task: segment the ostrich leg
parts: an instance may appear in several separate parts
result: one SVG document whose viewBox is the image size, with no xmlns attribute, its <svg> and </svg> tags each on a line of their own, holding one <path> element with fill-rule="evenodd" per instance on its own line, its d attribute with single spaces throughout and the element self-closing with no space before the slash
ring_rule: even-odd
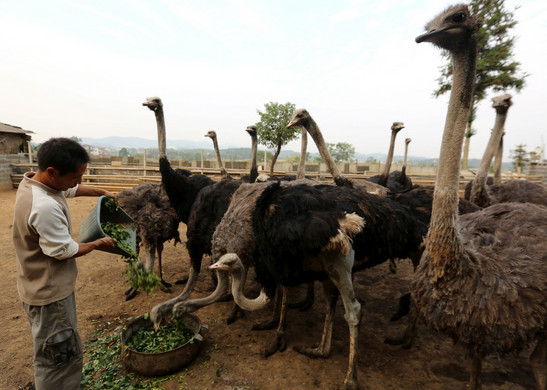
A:
<svg viewBox="0 0 547 390">
<path fill-rule="evenodd" d="M 281 301 L 279 309 L 279 320 L 278 325 L 274 339 L 266 349 L 263 356 L 268 357 L 278 351 L 283 351 L 286 349 L 285 326 L 288 303 L 287 304 L 288 288 L 279 286 L 277 291 L 282 290 L 281 297 Z M 279 294 L 276 292 L 276 301 Z"/>
<path fill-rule="evenodd" d="M 326 270 L 330 280 L 324 281 L 323 285 L 327 296 L 328 306 L 321 343 L 317 348 L 301 347 L 295 347 L 295 350 L 311 357 L 327 357 L 330 352 L 331 347 L 333 322 L 336 303 L 339 293 L 343 301 L 345 312 L 345 318 L 349 328 L 349 348 L 348 369 L 341 390 L 353 390 L 357 389 L 357 361 L 359 325 L 362 313 L 360 304 L 355 296 L 352 280 L 352 270 L 354 259 L 354 252 L 352 248 L 347 255 L 332 262 L 332 257 L 328 260 L 328 264 L 324 264 L 324 269 Z M 324 259 L 328 259 L 327 255 Z"/>
<path fill-rule="evenodd" d="M 163 243 L 158 243 L 157 246 L 158 267 L 159 271 L 159 275 L 161 280 L 161 284 L 160 286 L 161 290 L 165 292 L 172 293 L 172 290 L 169 288 L 173 285 L 172 284 L 167 282 L 163 279 L 162 262 L 162 255 L 163 247 L 164 249 Z"/>
</svg>

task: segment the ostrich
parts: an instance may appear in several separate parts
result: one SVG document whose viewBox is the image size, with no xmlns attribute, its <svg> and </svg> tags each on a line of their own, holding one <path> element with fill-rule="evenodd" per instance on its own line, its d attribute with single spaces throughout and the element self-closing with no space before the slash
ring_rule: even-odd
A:
<svg viewBox="0 0 547 390">
<path fill-rule="evenodd" d="M 357 389 L 357 353 L 359 324 L 361 316 L 361 306 L 355 297 L 352 281 L 353 251 L 351 247 L 351 239 L 363 228 L 364 220 L 355 214 L 348 214 L 339 209 L 335 201 L 316 187 L 306 185 L 282 186 L 278 183 L 269 184 L 258 199 L 254 219 L 254 230 L 257 237 L 257 253 L 255 257 L 255 267 L 258 280 L 265 290 L 256 300 L 247 300 L 237 288 L 237 282 L 245 278 L 245 269 L 236 253 L 225 253 L 210 267 L 224 270 L 236 265 L 238 273 L 233 276 L 236 289 L 231 291 L 238 305 L 247 310 L 257 310 L 264 307 L 268 300 L 272 298 L 278 284 L 286 286 L 293 286 L 312 280 L 322 280 L 328 298 L 327 311 L 322 339 L 318 347 L 297 347 L 297 351 L 312 357 L 327 357 L 330 352 L 335 305 L 339 294 L 341 296 L 345 310 L 345 317 L 350 330 L 350 344 L 348 368 L 343 389 Z"/>
<path fill-rule="evenodd" d="M 203 136 L 211 138 L 213 142 L 215 153 L 217 161 L 217 164 L 219 167 L 222 178 L 222 179 L 226 179 L 231 178 L 229 174 L 224 167 L 223 163 L 222 162 L 217 140 L 217 135 L 215 131 L 214 130 L 210 130 Z"/>
<path fill-rule="evenodd" d="M 390 173 L 390 170 L 393 158 L 395 141 L 398 132 L 404 128 L 404 124 L 401 122 L 393 122 L 391 129 L 391 139 L 385 166 L 383 172 L 379 175 L 372 176 L 366 180 L 386 187 L 395 192 L 412 187 L 412 183 L 406 175 L 406 160 L 403 172 L 398 171 Z M 406 152 L 407 148 L 405 146 L 405 159 L 406 157 Z"/>
<path fill-rule="evenodd" d="M 451 52 L 453 60 L 453 81 L 439 159 L 439 171 L 435 188 L 430 228 L 425 241 L 426 248 L 412 282 L 412 303 L 418 314 L 430 328 L 452 337 L 455 342 L 463 346 L 471 358 L 470 389 L 481 389 L 481 361 L 487 355 L 517 352 L 533 342 L 537 343 L 530 359 L 538 389 L 545 390 L 547 383 L 547 213 L 546 207 L 528 203 L 510 203 L 498 204 L 458 218 L 457 208 L 460 155 L 473 94 L 477 51 L 474 33 L 479 27 L 475 17 L 471 16 L 466 4 L 451 6 L 426 25 L 427 32 L 416 38 L 416 42 L 430 42 Z"/>
<path fill-rule="evenodd" d="M 496 122 L 480 165 L 476 178 L 474 179 L 470 196 L 470 200 L 482 207 L 498 203 L 514 202 L 533 203 L 547 206 L 547 191 L 543 185 L 521 180 L 513 180 L 489 186 L 486 185 L 486 180 L 490 164 L 494 155 L 499 148 L 506 118 L 509 107 L 512 105 L 510 94 L 504 94 L 493 99 L 493 106 L 496 111 Z"/>
<path fill-rule="evenodd" d="M 503 139 L 505 135 L 504 131 L 501 136 L 497 151 L 496 151 L 494 163 L 494 173 L 493 184 L 494 184 L 498 185 L 502 183 L 501 174 L 502 167 L 503 147 Z"/>
<path fill-rule="evenodd" d="M 411 138 L 405 138 L 405 147 L 404 160 L 403 165 L 401 171 L 395 171 L 390 173 L 388 177 L 387 186 L 392 192 L 399 192 L 413 187 L 412 181 L 406 174 L 407 162 L 408 150 L 408 146 L 411 141 Z"/>
<path fill-rule="evenodd" d="M 251 137 L 252 142 L 251 157 L 251 167 L 249 179 L 247 180 L 241 179 L 251 183 L 255 182 L 258 176 L 257 159 L 257 128 L 255 125 L 251 125 L 246 127 L 246 131 Z"/>
<path fill-rule="evenodd" d="M 174 239 L 175 244 L 181 242 L 178 231 L 179 221 L 175 211 L 171 206 L 167 197 L 160 184 L 150 183 L 143 183 L 131 189 L 126 189 L 117 194 L 117 199 L 118 203 L 131 217 L 135 222 L 138 241 L 140 246 L 142 245 L 145 253 L 144 264 L 145 269 L 149 270 L 153 269 L 156 252 L 158 260 L 159 272 L 161 280 L 161 288 L 166 292 L 171 292 L 168 288 L 172 286 L 163 279 L 162 264 L 162 254 L 164 242 Z M 138 291 L 132 288 L 126 292 L 126 300 L 132 299 Z"/>
<path fill-rule="evenodd" d="M 492 106 L 496 111 L 496 119 L 494 128 L 492 129 L 490 138 L 482 158 L 476 177 L 465 186 L 465 197 L 482 207 L 487 206 L 489 201 L 486 186 L 490 186 L 494 184 L 494 180 L 488 176 L 488 172 L 494 153 L 499 153 L 500 145 L 508 110 L 512 104 L 511 100 L 512 96 L 508 94 L 503 94 L 492 99 Z"/>
<path fill-rule="evenodd" d="M 311 135 L 322 158 L 326 164 L 335 182 L 339 186 L 358 186 L 363 188 L 368 192 L 380 195 L 385 195 L 388 191 L 386 187 L 364 180 L 352 180 L 348 179 L 342 174 L 332 158 L 329 152 L 321 132 L 316 123 L 306 109 L 297 109 L 293 114 L 290 122 L 287 127 L 302 126 Z"/>
</svg>

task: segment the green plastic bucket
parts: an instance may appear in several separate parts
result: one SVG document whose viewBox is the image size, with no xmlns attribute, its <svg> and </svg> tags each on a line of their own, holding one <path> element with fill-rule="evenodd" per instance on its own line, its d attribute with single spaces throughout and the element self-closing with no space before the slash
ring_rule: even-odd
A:
<svg viewBox="0 0 547 390">
<path fill-rule="evenodd" d="M 129 237 L 124 242 L 136 252 L 136 228 L 133 220 L 122 208 L 118 206 L 117 210 L 113 212 L 104 204 L 109 198 L 105 196 L 99 196 L 97 204 L 94 208 L 81 224 L 80 227 L 78 240 L 83 243 L 93 241 L 107 236 L 101 227 L 101 223 L 110 222 L 123 225 L 129 233 Z M 132 255 L 116 245 L 115 249 L 99 249 L 107 252 L 119 254 L 128 257 Z"/>
</svg>

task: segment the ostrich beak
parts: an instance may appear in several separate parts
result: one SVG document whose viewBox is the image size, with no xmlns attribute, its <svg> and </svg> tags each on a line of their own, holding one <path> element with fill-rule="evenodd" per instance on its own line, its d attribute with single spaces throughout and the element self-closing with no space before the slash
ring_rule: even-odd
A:
<svg viewBox="0 0 547 390">
<path fill-rule="evenodd" d="M 223 264 L 219 264 L 219 262 L 217 262 L 209 266 L 209 269 L 214 270 L 228 270 L 229 268 L 229 267 Z"/>
<path fill-rule="evenodd" d="M 287 128 L 290 128 L 296 126 L 298 124 L 298 120 L 292 120 L 287 126 Z"/>
</svg>

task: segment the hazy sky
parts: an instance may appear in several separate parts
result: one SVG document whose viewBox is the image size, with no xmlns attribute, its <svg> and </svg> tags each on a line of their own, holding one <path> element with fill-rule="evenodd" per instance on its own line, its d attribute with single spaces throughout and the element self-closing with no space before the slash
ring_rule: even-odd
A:
<svg viewBox="0 0 547 390">
<path fill-rule="evenodd" d="M 98 0 L 90 1 L 34 0 L 3 0 L 0 15 L 0 121 L 34 131 L 33 140 L 41 142 L 53 136 L 103 137 L 113 135 L 155 139 L 155 121 L 152 112 L 141 105 L 148 96 L 160 96 L 164 103 L 168 139 L 204 140 L 205 131 L 217 130 L 220 147 L 250 147 L 250 138 L 244 129 L 259 120 L 257 109 L 263 110 L 266 102 L 292 103 L 307 109 L 319 125 L 327 142 L 349 142 L 361 153 L 387 152 L 392 121 L 403 121 L 407 127 L 399 133 L 395 153 L 403 154 L 405 137 L 412 138 L 409 153 L 415 156 L 438 157 L 448 97 L 432 98 L 442 61 L 439 50 L 426 43 L 416 44 L 414 38 L 423 32 L 423 25 L 453 1 L 441 0 L 254 1 Z M 506 9 L 514 10 L 518 24 L 512 33 L 516 36 L 515 57 L 529 75 L 526 88 L 514 97 L 506 124 L 505 160 L 516 144 L 526 144 L 528 151 L 543 144 L 546 132 L 541 117 L 547 113 L 547 44 L 547 7 L 544 0 L 505 0 Z M 491 93 L 480 107 L 475 125 L 478 133 L 471 141 L 470 158 L 480 158 L 494 123 L 495 112 L 491 105 Z M 299 151 L 299 140 L 285 147 Z M 317 151 L 311 143 L 309 151 Z"/>
</svg>

